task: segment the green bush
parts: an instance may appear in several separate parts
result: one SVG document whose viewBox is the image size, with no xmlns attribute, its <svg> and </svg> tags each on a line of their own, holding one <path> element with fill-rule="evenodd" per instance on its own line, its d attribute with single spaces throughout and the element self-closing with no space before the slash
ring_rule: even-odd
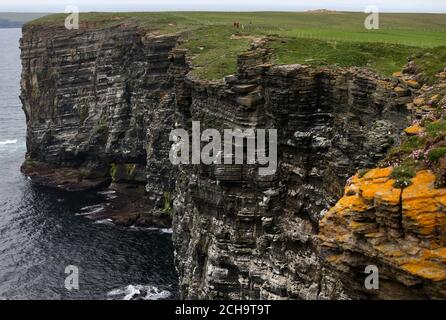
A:
<svg viewBox="0 0 446 320">
<path fill-rule="evenodd" d="M 428 155 L 428 159 L 433 162 L 436 162 L 441 158 L 446 155 L 446 147 L 439 147 L 431 150 Z"/>
<path fill-rule="evenodd" d="M 410 185 L 411 184 L 411 180 L 416 174 L 415 170 L 411 167 L 406 165 L 399 165 L 401 166 L 395 168 L 392 173 L 391 177 L 396 180 L 394 184 L 395 189 L 396 188 L 404 188 Z"/>
<path fill-rule="evenodd" d="M 440 121 L 432 122 L 426 125 L 426 132 L 432 136 L 437 137 L 435 136 L 439 136 L 441 134 L 446 132 L 446 120 L 438 120 Z"/>
<path fill-rule="evenodd" d="M 402 178 L 397 180 L 396 180 L 393 186 L 396 188 L 402 189 L 407 187 L 411 185 L 411 179 L 406 178 Z"/>
<path fill-rule="evenodd" d="M 172 202 L 171 193 L 169 192 L 164 192 L 163 196 L 164 198 L 164 206 L 163 211 L 166 215 L 171 217 L 173 212 Z"/>
<path fill-rule="evenodd" d="M 389 156 L 392 157 L 411 154 L 414 151 L 418 149 L 423 149 L 426 143 L 427 143 L 427 139 L 425 137 L 411 136 L 405 141 L 400 145 L 393 148 L 389 151 Z"/>
</svg>

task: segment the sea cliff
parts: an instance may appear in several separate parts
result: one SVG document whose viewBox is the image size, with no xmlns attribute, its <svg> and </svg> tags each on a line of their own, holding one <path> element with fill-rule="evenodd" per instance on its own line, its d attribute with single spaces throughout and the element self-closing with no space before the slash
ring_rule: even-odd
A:
<svg viewBox="0 0 446 320">
<path fill-rule="evenodd" d="M 115 220 L 126 224 L 165 225 L 172 223 L 176 262 L 182 298 L 191 299 L 335 299 L 443 297 L 444 266 L 442 236 L 429 251 L 417 252 L 417 262 L 395 262 L 388 246 L 404 246 L 407 241 L 443 227 L 444 210 L 438 205 L 433 219 L 419 233 L 415 222 L 399 218 L 402 203 L 407 216 L 418 216 L 416 209 L 405 209 L 405 204 L 418 189 L 414 191 L 395 189 L 389 177 L 392 169 L 380 169 L 349 181 L 345 191 L 345 182 L 360 169 L 378 166 L 390 149 L 400 143 L 402 130 L 410 125 L 411 110 L 407 107 L 413 100 L 419 87 L 397 78 L 384 78 L 364 69 L 316 67 L 300 65 L 277 65 L 271 62 L 271 49 L 261 40 L 255 39 L 249 50 L 238 55 L 236 73 L 218 81 L 202 80 L 193 75 L 189 52 L 180 47 L 181 33 L 161 34 L 133 26 L 121 25 L 101 28 L 85 27 L 69 32 L 62 27 L 29 24 L 24 27 L 21 43 L 23 72 L 21 97 L 27 120 L 27 159 L 21 169 L 36 182 L 70 191 L 88 190 L 92 188 L 113 188 L 123 195 L 123 200 L 111 210 Z M 179 127 L 191 130 L 191 121 L 200 121 L 202 128 L 227 129 L 278 129 L 278 168 L 274 176 L 257 175 L 257 165 L 172 165 L 169 159 L 169 131 Z M 384 272 L 385 278 L 379 294 L 364 288 L 364 267 L 370 264 L 378 264 Z M 432 179 L 429 172 L 421 172 L 416 178 L 429 189 Z M 422 263 L 429 263 L 429 271 L 418 271 Z M 366 192 L 358 192 L 370 183 L 377 185 Z M 375 238 L 392 240 L 376 243 Z M 364 215 L 369 212 L 378 222 Z"/>
</svg>

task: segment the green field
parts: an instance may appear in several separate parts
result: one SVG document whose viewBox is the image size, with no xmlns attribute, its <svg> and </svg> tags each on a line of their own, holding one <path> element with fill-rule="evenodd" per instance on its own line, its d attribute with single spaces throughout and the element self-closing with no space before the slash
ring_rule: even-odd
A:
<svg viewBox="0 0 446 320">
<path fill-rule="evenodd" d="M 401 69 L 407 62 L 408 57 L 415 56 L 426 74 L 426 80 L 433 81 L 435 73 L 441 71 L 446 65 L 446 14 L 380 14 L 380 30 L 368 30 L 363 26 L 367 13 L 329 12 L 316 13 L 268 12 L 232 13 L 218 12 L 164 12 L 162 13 L 84 13 L 80 15 L 80 24 L 87 23 L 87 27 L 104 28 L 120 24 L 137 25 L 153 32 L 164 33 L 182 32 L 182 46 L 191 52 L 196 76 L 209 79 L 219 79 L 235 71 L 237 54 L 249 48 L 251 41 L 248 37 L 260 37 L 268 39 L 267 45 L 273 49 L 273 63 L 301 63 L 311 65 L 359 66 L 369 68 L 383 75 L 388 75 Z M 48 24 L 63 24 L 64 14 L 48 16 L 34 21 L 29 25 Z M 233 21 L 239 21 L 243 28 L 233 28 Z"/>
</svg>

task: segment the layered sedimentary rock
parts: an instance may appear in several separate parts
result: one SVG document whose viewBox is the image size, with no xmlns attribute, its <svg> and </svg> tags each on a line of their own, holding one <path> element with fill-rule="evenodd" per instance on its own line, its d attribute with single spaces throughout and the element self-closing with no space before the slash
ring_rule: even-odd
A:
<svg viewBox="0 0 446 320">
<path fill-rule="evenodd" d="M 174 205 L 174 238 L 183 298 L 306 299 L 345 298 L 361 297 L 361 294 L 344 287 L 332 272 L 324 268 L 319 257 L 317 236 L 319 220 L 341 194 L 344 182 L 357 168 L 370 166 L 385 155 L 386 150 L 398 140 L 399 131 L 406 121 L 404 107 L 394 95 L 392 83 L 379 80 L 369 73 L 353 69 L 347 70 L 314 69 L 299 65 L 275 66 L 264 63 L 262 49 L 240 55 L 238 74 L 226 78 L 225 83 L 208 83 L 188 78 L 187 85 L 190 96 L 190 119 L 201 121 L 202 127 L 223 129 L 228 128 L 278 128 L 278 142 L 279 166 L 277 172 L 270 176 L 259 176 L 257 166 L 239 165 L 183 166 L 177 181 Z"/>
<path fill-rule="evenodd" d="M 404 129 L 404 143 L 391 152 L 382 167 L 360 172 L 348 180 L 343 196 L 339 201 L 324 217 L 320 224 L 321 255 L 331 269 L 339 273 L 339 279 L 343 280 L 345 285 L 364 292 L 369 298 L 392 299 L 407 299 L 446 298 L 446 220 L 445 157 L 446 153 L 445 144 L 446 128 L 444 119 L 446 103 L 446 73 L 437 74 L 439 81 L 433 85 L 421 85 L 407 75 L 397 74 L 400 89 L 406 84 L 415 88 L 414 99 L 407 105 L 413 119 L 412 125 Z M 359 281 L 364 278 L 364 267 L 368 265 L 375 265 L 379 274 L 379 290 L 367 290 Z"/>
<path fill-rule="evenodd" d="M 237 73 L 217 82 L 198 80 L 188 73 L 187 53 L 176 48 L 178 35 L 157 36 L 136 28 L 120 27 L 91 30 L 48 29 L 43 26 L 26 26 L 21 43 L 23 67 L 21 96 L 28 123 L 28 151 L 24 171 L 43 183 L 73 190 L 95 187 L 113 182 L 115 187 L 144 200 L 138 210 L 149 213 L 138 217 L 153 222 L 150 217 L 173 214 L 175 253 L 183 298 L 292 299 L 362 298 L 368 294 L 346 282 L 360 280 L 326 266 L 319 251 L 319 221 L 341 196 L 345 181 L 359 168 L 373 167 L 399 139 L 399 132 L 407 126 L 406 108 L 409 92 L 400 92 L 396 82 L 382 79 L 367 71 L 356 69 L 312 68 L 300 65 L 277 66 L 267 63 L 271 53 L 259 42 L 249 51 L 239 56 Z M 190 129 L 192 121 L 200 121 L 202 129 L 278 129 L 278 168 L 274 175 L 259 176 L 259 165 L 183 165 L 175 168 L 169 161 L 169 131 L 178 127 Z M 145 192 L 138 192 L 143 185 Z"/>
<path fill-rule="evenodd" d="M 169 148 L 168 133 L 174 122 L 173 72 L 169 72 L 171 65 L 169 53 L 176 44 L 176 36 L 155 36 L 134 28 L 120 27 L 96 30 L 67 30 L 63 27 L 25 26 L 21 42 L 23 74 L 21 99 L 27 120 L 27 160 L 23 167 L 24 172 L 32 176 L 41 183 L 58 186 L 68 190 L 81 190 L 114 182 L 122 192 L 126 183 L 131 187 L 131 194 L 139 190 L 144 199 L 144 206 L 160 215 L 165 195 L 173 190 L 175 171 L 168 159 Z"/>
<path fill-rule="evenodd" d="M 390 177 L 393 167 L 369 170 L 363 177 L 354 176 L 347 185 L 344 196 L 328 213 L 321 222 L 321 238 L 327 261 L 344 275 L 343 279 L 348 279 L 350 285 L 357 290 L 362 290 L 371 297 L 378 298 L 407 299 L 446 298 L 446 215 L 444 211 L 446 196 L 446 189 L 434 189 L 435 177 L 431 171 L 421 171 L 414 177 L 411 185 L 404 189 L 394 188 L 395 180 Z M 376 265 L 379 271 L 379 290 L 366 290 L 360 280 L 364 278 L 364 267 L 368 265 Z"/>
</svg>

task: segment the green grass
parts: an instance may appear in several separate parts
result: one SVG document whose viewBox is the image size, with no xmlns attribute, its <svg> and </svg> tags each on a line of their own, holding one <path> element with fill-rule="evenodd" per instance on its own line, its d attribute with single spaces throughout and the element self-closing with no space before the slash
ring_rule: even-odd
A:
<svg viewBox="0 0 446 320">
<path fill-rule="evenodd" d="M 248 49 L 251 41 L 247 39 L 234 40 L 230 38 L 233 33 L 233 28 L 213 26 L 207 28 L 199 29 L 193 32 L 188 32 L 183 36 L 184 41 L 181 46 L 189 50 L 190 54 L 193 59 L 194 67 L 194 74 L 200 78 L 217 79 L 234 72 L 236 68 L 237 54 Z M 218 33 L 218 37 L 214 36 Z"/>
<path fill-rule="evenodd" d="M 407 58 L 414 52 L 418 51 L 417 47 L 412 47 L 395 44 L 356 42 L 348 41 L 328 41 L 315 39 L 295 38 L 282 39 L 273 40 L 270 47 L 274 49 L 275 55 L 274 62 L 282 64 L 300 63 L 319 66 L 322 65 L 333 65 L 343 67 L 348 67 L 352 66 L 365 67 L 374 70 L 383 75 L 389 76 L 396 71 L 400 70 L 407 62 Z"/>
<path fill-rule="evenodd" d="M 424 81 L 432 83 L 436 80 L 435 75 L 439 70 L 443 70 L 446 66 L 446 45 L 441 47 L 431 48 L 432 49 L 422 51 L 416 56 L 414 60 L 416 64 L 420 67 L 424 74 Z"/>
<path fill-rule="evenodd" d="M 391 177 L 396 180 L 394 184 L 395 189 L 396 188 L 404 188 L 410 185 L 411 184 L 411 180 L 416 174 L 415 170 L 410 166 L 406 165 L 403 164 L 395 168 L 392 172 Z"/>
<path fill-rule="evenodd" d="M 86 13 L 80 14 L 80 22 L 90 28 L 107 28 L 122 24 L 135 25 L 155 33 L 183 33 L 183 46 L 193 54 L 194 73 L 201 78 L 220 79 L 224 76 L 235 72 L 237 54 L 247 49 L 250 43 L 250 39 L 242 38 L 234 39 L 231 35 L 236 34 L 240 36 L 263 37 L 270 39 L 269 46 L 274 50 L 273 60 L 277 63 L 301 63 L 317 66 L 322 65 L 355 66 L 366 67 L 386 76 L 401 69 L 405 65 L 409 56 L 415 56 L 428 81 L 432 82 L 435 78 L 434 74 L 442 70 L 446 62 L 446 14 L 380 14 L 380 30 L 366 30 L 363 25 L 366 14 L 341 12 L 331 13 L 254 12 L 239 13 L 231 12 L 162 12 L 158 13 Z M 57 14 L 37 19 L 26 26 L 46 25 L 63 26 L 64 14 Z M 245 27 L 240 29 L 233 28 L 233 21 L 238 21 Z"/>
<path fill-rule="evenodd" d="M 163 195 L 164 205 L 163 210 L 164 214 L 170 217 L 172 217 L 173 210 L 172 203 L 172 197 L 170 192 L 164 192 Z"/>
<path fill-rule="evenodd" d="M 439 147 L 431 150 L 428 155 L 428 159 L 433 162 L 437 162 L 440 159 L 446 155 L 446 148 L 444 147 Z"/>
<path fill-rule="evenodd" d="M 425 133 L 415 136 L 404 137 L 402 143 L 398 146 L 391 149 L 388 154 L 382 165 L 392 165 L 397 167 L 392 174 L 396 181 L 394 186 L 400 188 L 407 187 L 410 183 L 413 173 L 420 170 L 429 169 L 435 173 L 436 177 L 435 187 L 446 187 L 446 181 L 444 180 L 446 149 L 445 136 L 446 138 L 446 120 L 442 119 L 443 115 L 440 111 L 441 106 L 431 115 L 438 119 L 434 121 L 430 120 L 425 120 L 418 123 L 425 129 Z M 442 86 L 438 84 L 437 88 Z"/>
<path fill-rule="evenodd" d="M 446 120 L 442 120 L 444 119 L 429 123 L 426 126 L 426 132 L 430 135 L 434 137 L 438 136 L 445 133 L 446 131 Z"/>
<path fill-rule="evenodd" d="M 425 146 L 427 141 L 426 137 L 412 136 L 398 146 L 393 148 L 389 151 L 389 159 L 397 157 L 405 156 L 410 154 L 414 151 L 419 149 Z"/>
</svg>

